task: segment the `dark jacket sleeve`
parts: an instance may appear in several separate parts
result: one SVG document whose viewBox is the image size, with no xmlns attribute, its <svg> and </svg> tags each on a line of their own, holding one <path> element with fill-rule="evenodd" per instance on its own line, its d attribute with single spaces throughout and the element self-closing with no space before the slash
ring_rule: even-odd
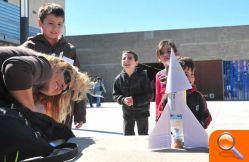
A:
<svg viewBox="0 0 249 162">
<path fill-rule="evenodd" d="M 79 122 L 83 121 L 83 123 L 86 123 L 86 101 L 84 100 L 79 101 L 77 103 L 77 100 L 74 104 L 74 122 Z"/>
<path fill-rule="evenodd" d="M 83 121 L 83 123 L 86 123 L 86 105 L 85 100 L 80 100 L 82 101 L 78 101 L 74 103 L 74 113 L 73 111 L 74 117 L 74 122 L 78 122 Z M 75 46 L 74 46 L 70 43 L 69 42 L 70 48 L 70 56 L 74 61 L 74 66 L 78 67 L 80 70 L 80 65 L 79 61 L 77 57 L 76 50 Z"/>
<path fill-rule="evenodd" d="M 11 59 L 4 62 L 2 70 L 5 85 L 8 90 L 23 90 L 28 89 L 32 87 L 32 67 L 28 64 L 24 63 L 26 62 L 12 61 Z"/>
<path fill-rule="evenodd" d="M 203 116 L 202 123 L 203 121 L 203 127 L 206 129 L 209 125 L 211 123 L 212 119 L 210 112 L 209 112 L 205 98 L 202 94 L 201 96 L 202 98 L 203 108 L 202 112 Z"/>
<path fill-rule="evenodd" d="M 143 78 L 144 84 L 143 82 L 142 87 L 140 93 L 137 94 L 133 96 L 132 95 L 133 99 L 134 105 L 140 107 L 138 106 L 142 106 L 148 104 L 149 104 L 152 99 L 153 95 L 152 97 L 152 90 L 151 86 L 150 81 L 146 72 L 144 70 L 143 74 Z"/>
<path fill-rule="evenodd" d="M 75 46 L 74 46 L 70 43 L 68 43 L 70 47 L 70 58 L 74 60 L 74 66 L 78 67 L 80 70 L 80 63 L 78 58 L 77 55 Z"/>
<path fill-rule="evenodd" d="M 35 48 L 35 44 L 32 42 L 28 40 L 29 41 L 27 41 L 20 45 L 23 47 L 24 47 L 34 50 Z"/>
<path fill-rule="evenodd" d="M 50 65 L 44 58 L 40 58 L 35 56 L 15 56 L 17 57 L 12 57 L 6 60 L 3 64 L 2 69 L 1 69 L 4 76 L 4 83 L 8 90 L 24 90 L 30 88 L 35 85 L 37 86 L 41 86 L 42 84 L 46 83 L 49 78 L 50 78 L 52 74 L 52 70 Z"/>
<path fill-rule="evenodd" d="M 116 78 L 114 82 L 113 89 L 113 94 L 112 92 L 113 98 L 114 101 L 119 103 L 119 104 L 123 105 L 123 102 L 124 96 L 121 91 L 119 86 L 118 85 L 118 78 Z"/>
<path fill-rule="evenodd" d="M 197 118 L 204 128 L 206 129 L 210 123 L 212 119 L 211 115 L 208 110 L 207 108 L 207 104 L 205 99 L 203 95 L 201 93 L 197 92 L 198 93 L 199 107 L 200 105 L 199 110 L 199 112 Z"/>
</svg>

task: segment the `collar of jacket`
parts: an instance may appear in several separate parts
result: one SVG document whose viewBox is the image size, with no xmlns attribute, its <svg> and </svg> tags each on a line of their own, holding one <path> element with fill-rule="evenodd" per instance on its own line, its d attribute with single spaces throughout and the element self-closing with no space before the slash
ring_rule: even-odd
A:
<svg viewBox="0 0 249 162">
<path fill-rule="evenodd" d="M 33 37 L 29 37 L 28 40 L 30 40 L 33 41 L 31 40 L 46 42 L 49 44 L 49 43 L 46 38 L 45 38 L 43 34 L 37 34 L 37 35 Z M 58 44 L 62 44 L 66 43 L 66 41 L 63 36 L 62 34 L 61 36 L 57 43 L 56 42 L 56 46 Z"/>
<path fill-rule="evenodd" d="M 189 95 L 197 91 L 197 89 L 195 85 L 194 86 L 193 84 L 192 89 L 187 90 L 187 95 Z"/>
<path fill-rule="evenodd" d="M 143 71 L 143 69 L 139 67 L 136 67 L 135 71 L 134 71 L 130 77 L 134 75 L 135 73 Z M 122 75 L 129 77 L 125 70 L 123 69 L 121 73 L 122 73 Z"/>
</svg>

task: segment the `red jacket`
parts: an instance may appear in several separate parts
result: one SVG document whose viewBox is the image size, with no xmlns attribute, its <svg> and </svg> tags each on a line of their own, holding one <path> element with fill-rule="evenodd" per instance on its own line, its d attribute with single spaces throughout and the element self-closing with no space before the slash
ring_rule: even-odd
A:
<svg viewBox="0 0 249 162">
<path fill-rule="evenodd" d="M 163 70 L 159 71 L 156 75 L 156 79 L 155 88 L 156 90 L 155 95 L 156 111 L 156 120 L 159 119 L 160 116 L 163 110 L 165 105 L 164 102 L 166 98 L 167 100 L 167 96 L 165 92 L 166 90 L 166 84 L 161 82 L 161 80 L 160 82 L 161 77 L 166 75 L 166 70 Z"/>
</svg>

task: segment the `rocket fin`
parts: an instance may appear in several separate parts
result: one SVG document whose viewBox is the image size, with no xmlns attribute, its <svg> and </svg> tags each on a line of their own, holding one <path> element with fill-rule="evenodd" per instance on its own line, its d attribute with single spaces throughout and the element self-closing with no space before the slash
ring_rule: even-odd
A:
<svg viewBox="0 0 249 162">
<path fill-rule="evenodd" d="M 183 123 L 184 141 L 184 146 L 193 148 L 196 147 L 203 147 L 208 148 L 208 134 L 196 118 L 192 112 L 186 104 L 185 107 L 182 108 L 183 119 Z"/>
<path fill-rule="evenodd" d="M 167 104 L 164 109 L 161 115 L 161 116 L 157 122 L 155 126 L 149 136 L 149 149 L 157 150 L 160 149 L 167 149 L 171 148 L 171 139 L 170 122 L 170 109 L 169 104 Z"/>
</svg>

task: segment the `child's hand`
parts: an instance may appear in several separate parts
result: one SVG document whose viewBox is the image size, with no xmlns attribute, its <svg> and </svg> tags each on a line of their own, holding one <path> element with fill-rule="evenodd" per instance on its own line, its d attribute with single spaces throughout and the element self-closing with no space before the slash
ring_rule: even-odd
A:
<svg viewBox="0 0 249 162">
<path fill-rule="evenodd" d="M 83 121 L 79 121 L 81 122 L 74 122 L 75 128 L 81 128 L 83 125 Z"/>
<path fill-rule="evenodd" d="M 167 76 L 162 75 L 160 78 L 160 82 L 164 84 L 166 84 L 167 80 Z"/>
<path fill-rule="evenodd" d="M 132 106 L 133 104 L 133 98 L 131 97 L 125 97 L 123 101 L 125 105 L 126 104 L 128 106 Z"/>
</svg>

